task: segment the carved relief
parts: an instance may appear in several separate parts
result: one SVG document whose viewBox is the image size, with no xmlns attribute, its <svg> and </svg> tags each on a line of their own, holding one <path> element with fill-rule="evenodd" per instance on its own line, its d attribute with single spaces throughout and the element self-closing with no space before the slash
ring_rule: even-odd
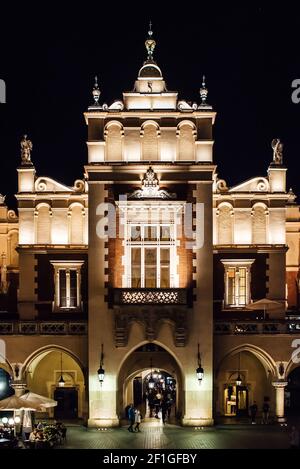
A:
<svg viewBox="0 0 300 469">
<path fill-rule="evenodd" d="M 155 308 L 152 305 L 150 308 L 144 307 L 136 307 L 128 307 L 114 308 L 115 324 L 115 342 L 117 347 L 125 347 L 128 342 L 130 327 L 133 322 L 137 322 L 143 325 L 144 329 L 144 338 L 148 341 L 157 340 L 160 324 L 166 321 L 171 323 L 173 327 L 173 332 L 174 342 L 176 347 L 185 347 L 188 337 L 187 316 L 188 312 L 186 308 L 171 308 L 167 307 Z"/>
</svg>

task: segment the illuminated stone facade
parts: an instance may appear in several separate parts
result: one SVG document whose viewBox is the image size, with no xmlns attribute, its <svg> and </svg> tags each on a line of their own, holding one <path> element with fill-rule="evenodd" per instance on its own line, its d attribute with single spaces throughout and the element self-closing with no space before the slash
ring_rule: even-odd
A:
<svg viewBox="0 0 300 469">
<path fill-rule="evenodd" d="M 108 105 L 101 103 L 98 82 L 93 89 L 94 103 L 85 114 L 88 131 L 88 156 L 83 179 L 68 187 L 48 177 L 38 177 L 27 152 L 18 170 L 18 217 L 2 203 L 0 207 L 0 239 L 2 256 L 0 308 L 0 334 L 6 345 L 6 357 L 2 365 L 13 378 L 13 385 L 53 397 L 61 374 L 78 401 L 74 415 L 85 419 L 90 426 L 117 426 L 124 416 L 124 407 L 134 399 L 133 380 L 150 370 L 150 364 L 173 375 L 177 382 L 177 418 L 185 425 L 212 425 L 216 417 L 244 414 L 255 399 L 261 408 L 263 398 L 268 395 L 274 415 L 283 419 L 283 391 L 288 375 L 297 366 L 291 361 L 293 339 L 300 337 L 298 276 L 299 268 L 299 209 L 292 192 L 286 192 L 286 170 L 275 151 L 266 176 L 253 178 L 234 187 L 228 187 L 225 181 L 218 178 L 213 157 L 213 125 L 217 114 L 207 102 L 207 90 L 204 81 L 200 91 L 201 104 L 179 101 L 177 92 L 168 91 L 160 69 L 152 57 L 150 35 L 147 42 L 148 58 L 140 69 L 133 91 L 123 93 L 123 100 Z M 264 298 L 278 302 L 255 310 L 250 305 Z M 100 387 L 97 371 L 101 362 L 105 370 L 104 382 Z M 201 384 L 197 381 L 196 368 L 200 365 L 205 369 Z M 235 384 L 238 372 L 242 377 L 243 386 L 237 391 Z M 141 350 L 150 343 L 157 346 L 146 352 Z"/>
</svg>

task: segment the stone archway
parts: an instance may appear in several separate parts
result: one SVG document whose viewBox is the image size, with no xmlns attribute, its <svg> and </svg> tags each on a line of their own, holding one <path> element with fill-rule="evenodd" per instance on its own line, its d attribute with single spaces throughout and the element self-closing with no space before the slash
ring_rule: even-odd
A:
<svg viewBox="0 0 300 469">
<path fill-rule="evenodd" d="M 55 345 L 50 345 L 41 348 L 32 353 L 25 361 L 22 368 L 22 380 L 30 391 L 57 400 L 59 403 L 57 407 L 49 410 L 49 416 L 61 419 L 82 418 L 87 419 L 87 399 L 85 385 L 86 378 L 83 366 L 78 357 L 69 350 L 63 347 Z M 60 387 L 59 382 L 62 376 L 65 386 Z"/>
<path fill-rule="evenodd" d="M 232 349 L 222 357 L 216 368 L 215 377 L 215 401 L 214 405 L 215 413 L 215 418 L 222 417 L 227 417 L 248 418 L 249 414 L 249 408 L 255 401 L 258 407 L 258 414 L 260 414 L 265 401 L 269 402 L 272 412 L 275 414 L 276 401 L 274 388 L 272 384 L 275 377 L 276 379 L 276 365 L 272 358 L 263 350 L 249 344 L 245 344 Z M 237 385 L 238 377 L 241 377 L 241 383 Z"/>
<path fill-rule="evenodd" d="M 179 365 L 175 359 L 165 348 L 153 343 L 149 343 L 139 347 L 134 348 L 126 357 L 120 368 L 118 376 L 117 407 L 117 414 L 121 422 L 124 423 L 126 418 L 125 411 L 126 406 L 132 402 L 133 394 L 133 380 L 139 376 L 143 379 L 151 370 L 151 358 L 153 371 L 158 369 L 174 377 L 176 381 L 176 414 L 177 422 L 184 414 L 183 382 L 181 370 Z"/>
</svg>

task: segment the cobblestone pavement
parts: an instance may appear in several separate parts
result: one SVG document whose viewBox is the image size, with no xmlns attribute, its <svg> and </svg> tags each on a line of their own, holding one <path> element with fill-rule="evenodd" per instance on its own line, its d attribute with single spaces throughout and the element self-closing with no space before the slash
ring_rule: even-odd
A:
<svg viewBox="0 0 300 469">
<path fill-rule="evenodd" d="M 272 426 L 269 427 L 258 425 L 254 427 L 248 426 L 243 427 L 239 426 L 217 427 L 198 430 L 179 427 L 174 425 L 156 426 L 146 423 L 142 424 L 140 433 L 132 433 L 128 432 L 127 427 L 103 430 L 89 429 L 79 426 L 68 426 L 67 440 L 62 448 L 67 449 L 79 448 L 80 449 L 257 449 L 271 448 L 281 449 L 289 448 L 289 433 L 286 427 Z"/>
</svg>

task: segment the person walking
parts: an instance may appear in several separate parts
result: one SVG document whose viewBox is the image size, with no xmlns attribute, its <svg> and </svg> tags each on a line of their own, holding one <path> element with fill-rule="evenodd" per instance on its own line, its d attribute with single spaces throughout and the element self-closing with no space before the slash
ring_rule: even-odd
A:
<svg viewBox="0 0 300 469">
<path fill-rule="evenodd" d="M 140 412 L 140 410 L 136 409 L 135 414 L 135 426 L 134 430 L 138 432 L 142 431 L 139 428 L 142 418 L 142 416 Z"/>
<path fill-rule="evenodd" d="M 269 419 L 269 415 L 270 407 L 268 402 L 266 401 L 264 401 L 262 409 L 262 424 L 268 424 Z"/>
<path fill-rule="evenodd" d="M 256 401 L 255 400 L 251 406 L 250 405 L 250 410 L 251 422 L 252 424 L 256 424 L 256 416 L 258 408 L 257 405 Z"/>
<path fill-rule="evenodd" d="M 130 404 L 130 406 L 128 410 L 128 417 L 130 425 L 129 424 L 128 431 L 133 432 L 133 426 L 135 422 L 135 410 L 133 404 Z"/>
</svg>

